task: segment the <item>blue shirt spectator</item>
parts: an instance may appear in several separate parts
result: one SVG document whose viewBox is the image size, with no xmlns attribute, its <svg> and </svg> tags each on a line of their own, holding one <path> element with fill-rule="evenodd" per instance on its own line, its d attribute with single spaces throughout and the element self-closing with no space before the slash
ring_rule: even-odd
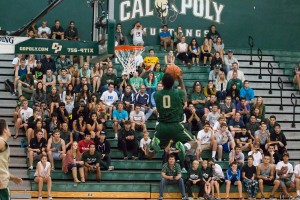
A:
<svg viewBox="0 0 300 200">
<path fill-rule="evenodd" d="M 244 82 L 244 86 L 245 87 L 241 88 L 240 93 L 240 97 L 245 97 L 246 99 L 246 101 L 251 102 L 254 98 L 254 91 L 253 89 L 249 87 L 249 83 L 246 79 Z"/>
<path fill-rule="evenodd" d="M 128 119 L 128 115 L 127 111 L 123 110 L 121 110 L 121 111 L 117 109 L 113 111 L 113 118 L 116 118 L 118 120 L 124 120 Z"/>
<path fill-rule="evenodd" d="M 238 169 L 236 169 L 236 173 L 234 173 L 231 167 L 229 168 L 228 168 L 227 172 L 226 179 L 229 180 L 234 183 L 235 181 L 239 181 L 240 179 L 240 170 Z"/>
<path fill-rule="evenodd" d="M 135 99 L 135 103 L 137 104 L 149 106 L 150 101 L 149 96 L 146 92 L 145 94 L 145 89 L 146 89 L 144 85 L 143 84 L 140 88 L 139 94 L 138 92 Z"/>
</svg>

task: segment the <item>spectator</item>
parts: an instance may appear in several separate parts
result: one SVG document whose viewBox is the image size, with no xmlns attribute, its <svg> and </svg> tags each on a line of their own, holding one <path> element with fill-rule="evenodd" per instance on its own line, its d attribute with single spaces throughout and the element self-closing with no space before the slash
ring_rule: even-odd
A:
<svg viewBox="0 0 300 200">
<path fill-rule="evenodd" d="M 100 67 L 100 63 L 96 63 L 92 70 L 91 71 L 91 77 L 93 84 L 93 93 L 97 93 L 99 90 L 100 85 L 101 83 L 101 79 L 103 74 L 103 70 L 101 66 Z"/>
<path fill-rule="evenodd" d="M 28 152 L 29 164 L 29 168 L 27 169 L 32 170 L 33 168 L 33 161 L 39 159 L 41 155 L 46 155 L 46 149 L 47 141 L 43 136 L 43 135 L 42 131 L 36 131 L 35 133 L 35 137 L 31 139 L 29 144 L 28 147 Z"/>
<path fill-rule="evenodd" d="M 64 68 L 61 69 L 61 74 L 60 76 L 59 74 L 57 79 L 59 84 L 59 94 L 61 95 L 63 91 L 64 89 L 65 91 L 67 87 L 71 82 L 71 75 L 69 74 L 67 74 L 67 70 Z"/>
<path fill-rule="evenodd" d="M 108 90 L 102 93 L 102 95 L 100 99 L 103 103 L 105 106 L 107 111 L 108 110 L 109 112 L 109 116 L 111 121 L 112 113 L 112 111 L 114 103 L 117 101 L 118 101 L 118 96 L 116 92 L 114 90 L 114 83 L 109 83 L 108 86 Z"/>
<path fill-rule="evenodd" d="M 229 196 L 230 190 L 231 183 L 232 184 L 238 187 L 239 199 L 243 199 L 242 196 L 242 184 L 240 178 L 240 169 L 238 169 L 238 166 L 236 162 L 232 162 L 230 167 L 228 168 L 226 178 L 226 199 L 229 200 L 230 200 Z M 236 147 L 238 147 L 237 145 Z"/>
<path fill-rule="evenodd" d="M 150 148 L 151 140 L 149 137 L 149 133 L 145 131 L 144 133 L 143 131 L 143 137 L 140 141 L 139 146 L 139 159 L 141 160 L 146 158 L 147 156 L 147 151 L 146 153 L 147 149 L 149 149 Z"/>
<path fill-rule="evenodd" d="M 138 46 L 143 46 L 144 44 L 143 36 L 146 36 L 146 32 L 143 30 L 141 22 L 137 21 L 134 25 L 134 27 L 131 31 L 130 33 L 133 37 L 133 45 Z"/>
<path fill-rule="evenodd" d="M 153 71 L 154 68 L 157 63 L 160 63 L 159 58 L 156 56 L 155 55 L 154 49 L 150 49 L 149 52 L 149 56 L 146 56 L 144 59 L 145 70 L 148 71 Z"/>
<path fill-rule="evenodd" d="M 158 84 L 161 80 L 164 74 L 165 73 L 161 70 L 161 66 L 160 63 L 156 63 L 156 64 L 153 71 L 155 78 L 157 81 Z"/>
<path fill-rule="evenodd" d="M 204 184 L 202 183 L 205 183 L 201 181 L 201 175 L 202 175 L 200 171 L 201 171 L 199 167 L 199 162 L 196 160 L 194 160 L 192 166 L 192 167 L 188 172 L 186 184 L 186 188 L 188 195 L 189 199 L 193 198 L 192 190 L 191 189 L 193 185 L 196 185 L 198 189 L 198 198 L 203 197 L 203 192 Z"/>
<path fill-rule="evenodd" d="M 47 102 L 48 106 L 50 109 L 50 113 L 52 114 L 55 109 L 58 108 L 59 108 L 60 99 L 59 94 L 58 94 L 55 86 L 53 86 L 51 90 L 51 92 L 52 93 L 48 94 L 47 98 Z"/>
<path fill-rule="evenodd" d="M 88 102 L 91 102 L 91 94 L 89 89 L 89 85 L 85 84 L 84 85 L 83 83 L 82 88 L 80 92 L 77 96 L 77 102 L 81 100 L 81 99 L 85 101 L 86 104 L 88 104 Z"/>
<path fill-rule="evenodd" d="M 203 93 L 201 84 L 197 85 L 195 85 L 194 90 L 195 90 L 191 95 L 191 101 L 194 106 L 201 116 L 205 115 L 204 114 L 204 109 L 205 101 L 206 101 L 205 97 Z"/>
<path fill-rule="evenodd" d="M 102 93 L 108 90 L 108 86 L 111 82 L 115 87 L 117 84 L 117 77 L 116 75 L 111 72 L 113 72 L 113 68 L 111 67 L 110 66 L 107 70 L 107 72 L 103 74 L 103 75 L 101 79 L 101 91 Z"/>
<path fill-rule="evenodd" d="M 37 127 L 37 125 L 38 121 L 40 123 L 40 127 L 38 127 L 43 132 L 42 135 L 44 138 L 48 139 L 47 136 L 47 134 L 44 134 L 44 130 L 42 130 L 42 123 L 40 114 L 41 114 L 39 109 L 34 109 L 33 114 L 32 116 L 28 118 L 27 122 L 28 126 L 27 125 L 26 135 L 28 144 L 30 144 L 30 140 L 35 137 L 35 133 L 34 133 Z"/>
<path fill-rule="evenodd" d="M 245 86 L 241 88 L 240 92 L 240 96 L 241 98 L 244 97 L 245 97 L 245 98 L 248 104 L 249 103 L 253 103 L 254 101 L 254 91 L 253 89 L 249 87 L 249 81 L 247 80 L 245 80 L 243 85 Z"/>
<path fill-rule="evenodd" d="M 22 95 L 24 91 L 25 92 L 30 94 L 30 99 L 34 90 L 34 80 L 32 74 L 25 74 L 21 76 L 18 80 L 18 95 Z"/>
<path fill-rule="evenodd" d="M 276 116 L 275 115 L 271 115 L 269 118 L 269 121 L 267 125 L 267 129 L 268 129 L 270 133 L 274 133 L 275 129 L 275 125 L 279 124 L 278 123 L 276 120 Z"/>
<path fill-rule="evenodd" d="M 196 61 L 197 66 L 200 66 L 199 62 L 200 56 L 201 51 L 196 39 L 197 38 L 193 38 L 190 43 L 189 46 L 189 50 L 191 60 L 192 58 L 192 63 L 194 67 L 195 65 L 195 59 Z"/>
<path fill-rule="evenodd" d="M 275 146 L 275 150 L 278 151 L 279 155 L 283 155 L 286 151 L 287 141 L 286 142 L 286 137 L 281 129 L 281 127 L 278 123 L 276 126 L 275 124 L 275 129 L 274 133 L 270 133 L 270 136 L 268 138 L 268 145 L 274 144 Z"/>
<path fill-rule="evenodd" d="M 294 181 L 292 179 L 293 173 L 294 173 L 292 164 L 289 161 L 289 155 L 288 153 L 284 153 L 282 157 L 283 159 L 283 161 L 278 162 L 276 166 L 276 179 L 280 181 L 280 185 L 283 191 L 284 192 L 280 195 L 280 199 L 293 199 L 293 197 L 289 194 L 295 187 Z"/>
<path fill-rule="evenodd" d="M 167 51 L 167 46 L 170 45 L 172 51 L 174 49 L 173 46 L 173 39 L 172 41 L 170 30 L 169 32 L 168 27 L 167 25 L 163 25 L 162 30 L 159 35 L 160 35 L 161 46 L 162 45 L 164 46 L 164 50 Z"/>
<path fill-rule="evenodd" d="M 78 119 L 78 116 L 83 115 L 84 121 L 87 121 L 89 118 L 89 112 L 84 100 L 82 98 L 79 102 L 79 105 L 75 107 L 74 108 L 72 111 L 72 119 L 74 120 Z M 106 108 L 102 109 L 105 110 L 105 109 Z"/>
<path fill-rule="evenodd" d="M 120 101 L 117 105 L 117 109 L 113 111 L 113 119 L 114 123 L 113 124 L 113 128 L 115 135 L 115 139 L 119 138 L 118 137 L 118 130 L 119 130 L 124 127 L 124 122 L 128 120 L 128 115 L 127 111 L 123 110 L 123 103 L 121 102 Z"/>
<path fill-rule="evenodd" d="M 87 123 L 87 130 L 91 135 L 91 139 L 95 140 L 95 137 L 99 137 L 101 132 L 103 129 L 103 125 L 101 121 L 101 120 L 98 119 L 96 112 L 93 112 L 89 115 L 91 116 L 89 121 Z"/>
<path fill-rule="evenodd" d="M 241 119 L 243 120 L 244 124 L 247 124 L 249 122 L 250 116 L 250 104 L 247 102 L 245 97 L 241 97 L 240 102 L 236 105 L 236 109 L 238 113 L 239 111 L 241 115 Z"/>
<path fill-rule="evenodd" d="M 233 137 L 237 136 L 235 135 L 241 132 L 241 127 L 245 127 L 245 125 L 243 121 L 241 119 L 241 114 L 238 112 L 236 112 L 232 119 L 229 121 L 228 125 L 232 135 L 233 135 Z"/>
<path fill-rule="evenodd" d="M 216 26 L 215 25 L 211 25 L 208 33 L 206 36 L 206 37 L 209 41 L 209 45 L 212 46 L 214 45 L 212 44 L 217 42 L 217 38 L 220 37 L 221 37 L 221 36 L 216 29 Z"/>
<path fill-rule="evenodd" d="M 91 70 L 89 68 L 89 63 L 85 62 L 84 63 L 84 64 L 80 70 L 78 71 L 77 78 L 78 76 L 77 80 L 77 84 L 79 84 L 80 80 L 80 78 L 85 77 L 86 77 L 88 85 L 89 83 L 90 85 Z"/>
<path fill-rule="evenodd" d="M 66 72 L 71 75 L 69 71 L 71 67 L 73 64 L 73 63 L 68 57 L 67 59 L 65 55 L 61 55 L 56 59 L 55 63 L 57 72 L 59 73 L 57 74 L 60 74 L 60 70 L 64 68 L 68 71 Z"/>
<path fill-rule="evenodd" d="M 65 108 L 69 116 L 68 116 L 71 120 L 72 111 L 74 107 L 74 102 L 72 100 L 71 96 L 66 96 L 65 100 L 66 101 L 62 103 L 65 103 Z"/>
<path fill-rule="evenodd" d="M 30 54 L 27 59 L 26 62 L 26 66 L 29 67 L 29 68 L 31 72 L 33 68 L 37 66 L 36 65 L 37 60 L 35 59 L 35 55 L 34 54 Z"/>
<path fill-rule="evenodd" d="M 60 127 L 60 123 L 57 119 L 57 113 L 53 112 L 55 113 L 50 114 L 51 118 L 48 120 L 46 120 L 46 129 L 49 134 L 49 135 L 53 135 L 53 133 L 54 131 L 59 129 Z"/>
<path fill-rule="evenodd" d="M 130 116 L 131 126 L 132 130 L 143 131 L 143 132 L 146 131 L 145 116 L 144 112 L 141 111 L 141 105 L 137 104 L 136 104 L 134 109 L 135 110 L 130 112 Z"/>
<path fill-rule="evenodd" d="M 64 40 L 64 30 L 62 26 L 61 27 L 60 22 L 59 20 L 55 20 L 55 24 L 51 29 L 52 37 L 50 38 L 60 40 Z"/>
<path fill-rule="evenodd" d="M 32 69 L 32 74 L 34 79 L 34 83 L 37 84 L 38 82 L 42 82 L 43 81 L 43 77 L 46 73 L 46 71 L 42 66 L 41 62 L 39 61 L 37 61 L 37 65 Z"/>
<path fill-rule="evenodd" d="M 261 194 L 261 199 L 265 199 L 264 190 L 264 185 L 273 186 L 273 188 L 272 190 L 269 198 L 271 199 L 275 199 L 274 194 L 277 190 L 280 185 L 280 181 L 279 180 L 275 180 L 275 175 L 276 171 L 275 170 L 275 166 L 272 164 L 270 164 L 270 156 L 269 154 L 265 154 L 263 159 L 263 163 L 259 164 L 257 168 L 257 177 Z"/>
<path fill-rule="evenodd" d="M 275 149 L 275 145 L 268 145 L 267 151 L 266 154 L 267 152 L 270 156 L 270 163 L 275 164 L 276 164 L 280 161 L 280 157 L 283 157 L 279 155 L 277 150 L 276 152 Z"/>
<path fill-rule="evenodd" d="M 203 61 L 203 65 L 206 66 L 207 64 L 207 59 L 210 63 L 212 60 L 212 55 L 211 53 L 212 47 L 209 43 L 209 40 L 206 38 L 205 37 L 203 44 L 201 46 L 201 58 Z"/>
<path fill-rule="evenodd" d="M 82 161 L 82 156 L 78 148 L 78 144 L 75 140 L 73 143 L 72 141 L 71 149 L 67 151 L 66 157 L 63 161 L 63 172 L 66 173 L 71 171 L 73 177 L 74 183 L 78 183 L 82 182 L 83 183 L 85 182 L 84 169 L 84 161 Z M 78 178 L 78 173 L 79 171 L 80 181 Z"/>
<path fill-rule="evenodd" d="M 215 84 L 218 77 L 221 72 L 220 71 L 220 67 L 221 66 L 218 65 L 214 66 L 214 69 L 210 71 L 208 80 L 213 82 Z"/>
<path fill-rule="evenodd" d="M 145 79 L 144 80 L 144 85 L 146 86 L 146 90 L 149 96 L 151 96 L 152 93 L 156 91 L 157 83 L 158 83 L 157 80 L 154 75 L 153 71 L 151 71 L 148 73 L 148 77 Z"/>
<path fill-rule="evenodd" d="M 45 32 L 47 34 L 47 38 L 50 38 L 51 34 L 51 30 L 48 26 L 47 28 L 47 22 L 48 21 L 44 20 L 43 19 L 41 27 L 38 28 L 38 37 L 42 38 L 40 37 L 42 37 L 42 33 Z"/>
<path fill-rule="evenodd" d="M 244 72 L 240 70 L 238 70 L 238 63 L 234 62 L 233 64 L 232 62 L 232 70 L 230 70 L 227 74 L 227 79 L 228 81 L 233 78 L 233 73 L 236 72 L 237 72 L 237 78 L 241 80 L 243 82 L 245 81 Z"/>
<path fill-rule="evenodd" d="M 245 186 L 247 191 L 248 197 L 248 199 L 256 199 L 256 195 L 258 191 L 258 183 L 256 179 L 256 168 L 253 164 L 253 156 L 248 156 L 248 163 L 243 166 L 242 171 L 242 175 L 243 183 Z"/>
<path fill-rule="evenodd" d="M 130 80 L 127 72 L 123 71 L 122 74 L 121 81 L 119 82 L 121 82 L 119 86 L 119 93 L 120 93 L 122 94 L 128 84 L 130 87 Z"/>
<path fill-rule="evenodd" d="M 121 23 L 119 23 L 116 25 L 115 40 L 116 41 L 118 45 L 128 45 L 128 40 L 126 36 L 125 35 L 122 30 L 122 26 Z"/>
<path fill-rule="evenodd" d="M 248 157 L 251 156 L 253 157 L 253 165 L 256 167 L 261 163 L 263 159 L 262 154 L 260 151 L 261 150 L 259 144 L 255 143 L 253 148 L 252 150 L 248 152 Z"/>
<path fill-rule="evenodd" d="M 220 71 L 217 76 L 216 83 L 215 81 L 216 89 L 217 93 L 216 94 L 218 101 L 224 101 L 227 94 L 226 95 L 227 81 L 225 75 L 223 71 Z"/>
<path fill-rule="evenodd" d="M 226 119 L 224 116 L 220 116 L 218 120 L 215 124 L 213 128 L 214 131 L 218 131 L 221 130 L 221 125 L 223 122 L 226 126 L 227 131 L 228 129 Z"/>
<path fill-rule="evenodd" d="M 61 139 L 63 139 L 65 141 L 66 149 L 70 149 L 73 142 L 73 136 L 72 132 L 68 129 L 68 123 L 66 122 L 62 122 L 61 125 L 60 135 Z"/>
<path fill-rule="evenodd" d="M 40 158 L 40 160 L 37 164 L 36 167 L 36 171 L 34 174 L 34 182 L 38 184 L 38 200 L 42 200 L 42 196 L 43 184 L 45 181 L 47 184 L 47 188 L 48 200 L 52 200 L 51 193 L 52 184 L 52 180 L 50 174 L 51 165 L 50 162 L 47 161 L 47 157 L 46 155 L 42 155 Z"/>
<path fill-rule="evenodd" d="M 144 82 L 142 78 L 138 76 L 138 72 L 134 72 L 133 75 L 132 79 L 131 77 L 130 80 L 130 84 L 134 92 L 134 93 L 138 93 L 139 90 L 142 84 L 143 86 Z"/>
<path fill-rule="evenodd" d="M 210 65 L 210 70 L 213 70 L 215 66 L 219 66 L 220 69 L 224 68 L 222 66 L 223 61 L 220 55 L 220 52 L 216 51 L 214 54 L 214 56 L 212 58 Z"/>
<path fill-rule="evenodd" d="M 170 50 L 168 54 L 164 56 L 165 66 L 165 67 L 169 65 L 171 65 L 175 63 L 175 59 L 176 57 L 174 55 L 174 51 L 172 50 Z"/>
<path fill-rule="evenodd" d="M 217 131 L 215 135 L 215 138 L 217 143 L 218 161 L 222 161 L 222 158 L 223 152 L 227 152 L 228 153 L 233 149 L 235 148 L 235 144 L 234 139 L 229 131 L 228 131 L 226 123 L 221 123 L 220 128 L 221 129 Z"/>
<path fill-rule="evenodd" d="M 15 140 L 18 136 L 20 127 L 21 128 L 24 128 L 26 132 L 28 124 L 28 120 L 33 114 L 33 109 L 29 107 L 28 106 L 28 100 L 24 99 L 26 100 L 23 100 L 18 113 L 18 117 L 16 122 L 15 125 L 15 134 L 14 138 Z"/>
<path fill-rule="evenodd" d="M 235 163 L 238 167 L 240 170 L 244 164 L 244 155 L 241 150 L 241 147 L 238 145 L 236 145 L 232 150 L 229 155 L 229 162 L 230 164 Z"/>
<path fill-rule="evenodd" d="M 78 144 L 78 148 L 81 154 L 82 153 L 89 151 L 90 147 L 91 144 L 95 144 L 94 143 L 91 139 L 91 134 L 89 132 L 85 132 L 85 134 L 84 139 L 79 141 Z"/>
<path fill-rule="evenodd" d="M 223 62 L 224 62 L 224 46 L 223 39 L 220 37 L 218 37 L 216 43 L 213 44 L 213 47 L 215 51 L 220 53 L 220 56 Z"/>
<path fill-rule="evenodd" d="M 191 102 L 188 107 L 184 109 L 184 114 L 185 114 L 188 126 L 187 128 L 191 133 L 192 129 L 193 131 L 197 131 L 202 129 L 201 120 L 201 115 L 199 111 L 195 109 L 194 105 Z"/>
<path fill-rule="evenodd" d="M 146 92 L 145 94 L 145 89 L 146 89 L 145 85 L 143 85 L 140 87 L 140 91 L 136 94 L 135 101 L 135 103 L 141 105 L 141 111 L 144 112 L 145 116 L 145 121 L 147 121 L 151 115 L 152 115 L 153 111 L 150 106 L 150 97 Z"/>
<path fill-rule="evenodd" d="M 247 132 L 246 127 L 242 127 L 241 129 L 241 133 L 237 134 L 236 139 L 236 144 L 240 146 L 243 152 L 244 151 L 251 151 L 249 150 L 253 149 L 253 141 L 250 133 Z"/>
<path fill-rule="evenodd" d="M 210 196 L 212 180 L 212 175 L 213 177 L 212 171 L 210 167 L 208 167 L 208 163 L 207 160 L 203 160 L 201 169 L 200 170 L 200 176 L 203 186 L 204 184 L 204 189 L 205 193 L 204 198 L 206 199 L 213 198 Z"/>
<path fill-rule="evenodd" d="M 56 77 L 51 70 L 52 69 L 47 69 L 46 72 L 47 73 L 43 75 L 43 81 L 44 89 L 48 95 L 51 91 L 51 88 L 54 87 L 56 87 Z"/>
<path fill-rule="evenodd" d="M 300 60 L 298 63 L 298 67 L 295 68 L 293 81 L 296 85 L 297 84 L 299 92 L 300 90 Z"/>
<path fill-rule="evenodd" d="M 242 80 L 239 79 L 238 76 L 237 72 L 235 70 L 232 75 L 232 79 L 228 79 L 228 76 L 227 78 L 228 82 L 227 87 L 227 89 L 228 91 L 235 82 L 236 86 L 236 87 L 239 91 L 239 93 L 242 87 Z"/>
<path fill-rule="evenodd" d="M 207 86 L 204 87 L 203 92 L 205 97 L 209 100 L 210 96 L 212 95 L 216 95 L 216 87 L 213 82 L 214 81 L 209 80 Z"/>
<path fill-rule="evenodd" d="M 224 60 L 225 66 L 223 68 L 226 75 L 227 75 L 227 74 L 231 69 L 232 65 L 234 62 L 238 64 L 239 66 L 238 60 L 233 56 L 233 52 L 230 48 L 227 52 L 227 56 L 224 56 Z"/>
<path fill-rule="evenodd" d="M 70 40 L 79 40 L 78 31 L 76 27 L 75 28 L 75 23 L 74 21 L 70 21 L 69 26 L 65 31 L 64 34 L 65 39 Z"/>
<path fill-rule="evenodd" d="M 183 28 L 179 25 L 180 26 L 177 26 L 176 30 L 174 32 L 174 46 L 178 46 L 177 45 L 180 41 L 181 37 L 185 36 L 184 35 L 182 29 Z"/>
<path fill-rule="evenodd" d="M 163 198 L 164 189 L 165 185 L 170 184 L 178 184 L 179 186 L 180 192 L 182 196 L 182 199 L 187 199 L 185 196 L 185 189 L 184 182 L 182 178 L 181 169 L 179 164 L 175 162 L 175 158 L 174 155 L 171 154 L 169 157 L 168 162 L 163 165 L 162 170 L 162 178 L 160 182 L 159 199 L 160 200 L 164 199 Z"/>
<path fill-rule="evenodd" d="M 212 108 L 214 104 L 218 105 L 219 108 L 219 104 L 218 103 L 215 95 L 211 95 L 208 101 L 205 102 L 204 113 L 205 113 L 203 117 L 204 121 L 205 120 L 209 112 L 212 112 Z M 220 109 L 218 112 L 220 113 Z"/>
<path fill-rule="evenodd" d="M 38 29 L 36 23 L 31 23 L 31 26 L 26 30 L 27 34 L 26 32 L 27 37 L 29 37 L 36 38 L 38 35 Z"/>
<path fill-rule="evenodd" d="M 125 123 L 124 129 L 121 130 L 118 136 L 118 148 L 123 152 L 124 160 L 127 160 L 128 158 L 128 150 L 131 150 L 133 155 L 132 158 L 134 160 L 138 159 L 138 144 L 137 140 L 135 136 L 135 132 L 132 128 L 131 130 L 131 123 L 128 119 Z"/>
<path fill-rule="evenodd" d="M 54 160 L 62 160 L 65 158 L 66 154 L 66 147 L 65 142 L 64 140 L 60 138 L 60 132 L 59 130 L 55 130 L 53 133 L 51 138 L 49 138 L 47 146 L 47 153 L 49 160 L 51 164 L 52 170 L 55 170 L 54 164 Z"/>
<path fill-rule="evenodd" d="M 84 116 L 81 114 L 80 114 L 77 119 L 73 121 L 72 126 L 73 133 L 72 131 L 73 139 L 74 141 L 78 142 L 84 138 L 84 132 L 86 129 L 86 122 L 84 120 Z"/>
<path fill-rule="evenodd" d="M 15 94 L 17 92 L 16 90 L 18 85 L 18 81 L 21 77 L 22 76 L 30 73 L 30 67 L 25 65 L 25 60 L 24 58 L 20 58 L 20 65 L 18 65 L 15 67 L 14 78 L 14 90 Z"/>
<path fill-rule="evenodd" d="M 213 179 L 212 188 L 212 196 L 214 196 L 214 190 L 215 188 L 217 192 L 217 196 L 216 200 L 221 200 L 220 195 L 220 187 L 225 181 L 225 177 L 222 169 L 221 166 L 210 159 L 208 162 L 211 167 L 213 174 L 213 176 L 212 181 Z"/>
<path fill-rule="evenodd" d="M 106 133 L 103 131 L 101 131 L 100 136 L 95 142 L 96 150 L 97 151 L 101 153 L 101 159 L 100 164 L 101 162 L 100 167 L 104 168 L 106 170 L 112 171 L 114 168 L 114 166 L 111 166 L 111 158 L 109 154 L 110 154 L 110 150 L 111 148 L 110 143 L 107 139 L 106 141 Z"/>
<path fill-rule="evenodd" d="M 240 91 L 241 90 L 237 88 L 237 83 L 231 83 L 233 82 L 229 83 L 232 85 L 230 87 L 228 86 L 229 82 L 227 84 L 227 92 L 226 90 L 227 96 L 230 96 L 232 100 L 233 103 L 236 104 L 239 102 Z"/>
<path fill-rule="evenodd" d="M 265 128 L 267 128 L 265 123 L 263 122 L 261 122 L 260 127 L 260 129 L 255 132 L 255 142 L 260 144 L 260 148 L 265 152 L 266 152 L 267 146 L 266 146 L 269 135 L 269 131 Z"/>
<path fill-rule="evenodd" d="M 211 127 L 213 127 L 219 118 L 220 116 L 220 112 L 219 112 L 220 110 L 218 109 L 218 105 L 214 104 L 212 106 L 212 111 L 210 112 L 209 113 L 206 118 L 206 121 L 209 122 Z"/>
<path fill-rule="evenodd" d="M 49 69 L 51 70 L 53 74 L 57 75 L 55 61 L 52 59 L 50 54 L 46 54 L 44 58 L 42 60 L 41 58 L 42 67 L 47 70 Z"/>
<path fill-rule="evenodd" d="M 100 164 L 101 156 L 99 152 L 95 151 L 95 144 L 90 144 L 90 146 L 89 150 L 83 153 L 82 156 L 82 161 L 84 161 L 84 168 L 85 180 L 88 180 L 88 173 L 91 172 L 95 172 L 96 174 L 96 181 L 99 182 L 100 182 L 101 175 L 100 168 Z"/>
<path fill-rule="evenodd" d="M 205 122 L 204 124 L 204 128 L 198 132 L 197 137 L 197 139 L 201 145 L 200 151 L 198 156 L 198 160 L 202 160 L 201 155 L 202 151 L 207 150 L 212 150 L 212 159 L 215 160 L 216 151 L 217 147 L 217 143 L 215 139 L 214 133 L 208 122 Z"/>
<path fill-rule="evenodd" d="M 186 39 L 183 35 L 183 37 L 181 37 L 180 43 L 177 44 L 177 49 L 176 47 L 177 53 L 177 58 L 182 61 L 182 62 L 185 67 L 186 63 L 190 68 L 191 64 L 189 60 L 188 53 L 189 47 L 188 49 L 188 44 L 186 43 Z"/>
<path fill-rule="evenodd" d="M 133 92 L 131 90 L 131 86 L 129 85 L 127 85 L 124 91 L 121 96 L 120 101 L 123 102 L 124 106 L 124 109 L 130 114 L 131 110 L 132 112 L 134 108 L 134 102 L 135 100 Z"/>
<path fill-rule="evenodd" d="M 266 110 L 265 106 L 263 102 L 263 98 L 261 97 L 257 97 L 257 100 L 255 101 L 251 107 L 251 114 L 254 114 L 255 109 L 258 109 L 259 112 L 258 113 L 259 118 L 263 121 L 265 120 L 265 114 Z"/>
<path fill-rule="evenodd" d="M 234 103 L 232 103 L 231 98 L 230 96 L 227 96 L 225 100 L 225 103 L 221 105 L 221 113 L 225 118 L 226 116 L 226 121 L 229 122 L 231 120 L 233 116 L 235 116 L 236 111 L 236 107 Z"/>
<path fill-rule="evenodd" d="M 259 123 L 257 123 L 256 118 L 255 116 L 251 115 L 250 120 L 246 125 L 247 132 L 250 133 L 252 138 L 254 139 L 255 131 L 257 131 L 259 128 Z"/>
</svg>

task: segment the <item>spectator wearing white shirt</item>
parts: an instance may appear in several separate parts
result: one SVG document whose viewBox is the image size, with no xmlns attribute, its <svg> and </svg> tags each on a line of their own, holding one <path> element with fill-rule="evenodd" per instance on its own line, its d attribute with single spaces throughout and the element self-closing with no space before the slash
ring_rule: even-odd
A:
<svg viewBox="0 0 300 200">
<path fill-rule="evenodd" d="M 239 66 L 238 60 L 233 56 L 233 52 L 230 48 L 227 52 L 227 55 L 224 56 L 224 60 L 225 66 L 222 68 L 225 69 L 225 74 L 227 74 L 231 69 L 231 67 L 234 62 L 238 64 Z"/>
<path fill-rule="evenodd" d="M 201 155 L 203 150 L 212 150 L 212 158 L 215 162 L 216 159 L 215 158 L 217 146 L 217 143 L 215 139 L 214 132 L 210 126 L 209 122 L 205 122 L 204 127 L 203 129 L 199 131 L 197 135 L 197 139 L 201 145 L 199 154 L 197 155 L 197 159 L 200 160 L 202 160 Z"/>
<path fill-rule="evenodd" d="M 147 35 L 146 34 L 146 33 L 143 29 L 141 24 L 138 20 L 134 25 L 134 28 L 132 29 L 130 34 L 133 36 L 133 45 L 138 46 L 142 46 L 144 45 L 143 36 Z"/>
<path fill-rule="evenodd" d="M 47 28 L 47 21 L 45 20 L 42 21 L 42 26 L 38 28 L 38 37 L 41 38 L 42 38 L 42 33 L 45 32 L 46 32 L 48 39 L 51 35 L 51 30 L 48 26 Z"/>
<path fill-rule="evenodd" d="M 18 56 L 13 59 L 12 64 L 14 68 L 15 71 L 17 69 L 15 68 L 21 65 L 21 63 L 20 62 L 22 57 L 24 56 L 22 54 L 18 54 L 16 55 Z"/>
<path fill-rule="evenodd" d="M 300 199 L 300 164 L 297 164 L 294 169 L 294 182 L 295 180 L 296 191 L 297 195 L 296 200 Z"/>
<path fill-rule="evenodd" d="M 237 73 L 237 78 L 241 80 L 243 83 L 245 80 L 244 72 L 240 70 L 238 70 L 238 63 L 234 62 L 233 64 L 232 62 L 232 70 L 230 70 L 227 74 L 227 78 L 228 82 L 231 78 L 232 80 L 233 75 L 233 72 L 236 71 Z"/>
<path fill-rule="evenodd" d="M 116 92 L 114 90 L 114 85 L 113 83 L 109 83 L 108 86 L 108 90 L 102 93 L 100 100 L 102 100 L 102 101 L 106 108 L 109 111 L 110 121 L 111 119 L 113 107 L 113 105 L 117 100 L 118 102 L 118 96 Z"/>
<path fill-rule="evenodd" d="M 222 168 L 219 164 L 215 163 L 214 162 L 214 161 L 209 159 L 208 162 L 209 166 L 210 165 L 213 172 L 213 179 L 212 177 L 213 183 L 212 192 L 212 196 L 216 196 L 214 194 L 214 189 L 216 189 L 217 194 L 217 198 L 215 199 L 221 199 L 220 196 L 220 189 L 219 191 L 220 185 L 222 185 L 225 181 L 225 177 Z"/>
<path fill-rule="evenodd" d="M 252 155 L 253 157 L 253 164 L 256 168 L 262 161 L 262 155 L 260 151 L 260 147 L 258 143 L 257 142 L 254 146 L 253 150 L 248 152 L 248 156 Z"/>
<path fill-rule="evenodd" d="M 147 148 L 151 147 L 150 146 L 151 140 L 149 137 L 149 133 L 147 132 L 145 132 L 143 133 L 143 137 L 140 141 L 140 145 L 139 146 L 140 150 L 139 155 L 139 159 L 141 160 L 145 158 Z"/>
<path fill-rule="evenodd" d="M 33 109 L 29 107 L 28 106 L 28 100 L 24 99 L 26 100 L 23 100 L 19 111 L 17 120 L 15 124 L 15 134 L 14 138 L 15 140 L 18 136 L 19 130 L 21 128 L 25 128 L 23 129 L 27 130 L 28 124 L 28 120 L 32 115 L 33 117 Z"/>
</svg>

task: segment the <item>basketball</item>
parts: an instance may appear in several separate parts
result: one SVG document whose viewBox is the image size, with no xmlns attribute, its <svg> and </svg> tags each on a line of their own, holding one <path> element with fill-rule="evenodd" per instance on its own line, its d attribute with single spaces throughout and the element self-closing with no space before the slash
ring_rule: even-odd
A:
<svg viewBox="0 0 300 200">
<path fill-rule="evenodd" d="M 169 73 L 174 79 L 174 80 L 178 80 L 179 77 L 182 76 L 182 70 L 176 65 L 175 64 L 167 66 L 165 73 Z"/>
</svg>

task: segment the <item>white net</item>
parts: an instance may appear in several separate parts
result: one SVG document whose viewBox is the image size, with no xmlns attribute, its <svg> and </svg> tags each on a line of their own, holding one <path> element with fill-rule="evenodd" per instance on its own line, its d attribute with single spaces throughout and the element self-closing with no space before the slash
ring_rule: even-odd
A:
<svg viewBox="0 0 300 200">
<path fill-rule="evenodd" d="M 144 47 L 136 46 L 119 46 L 115 48 L 115 53 L 118 58 L 119 62 L 122 64 L 123 68 L 123 73 L 129 74 L 133 74 L 137 69 L 137 62 L 136 57 L 142 55 L 140 54 L 144 51 Z"/>
</svg>

